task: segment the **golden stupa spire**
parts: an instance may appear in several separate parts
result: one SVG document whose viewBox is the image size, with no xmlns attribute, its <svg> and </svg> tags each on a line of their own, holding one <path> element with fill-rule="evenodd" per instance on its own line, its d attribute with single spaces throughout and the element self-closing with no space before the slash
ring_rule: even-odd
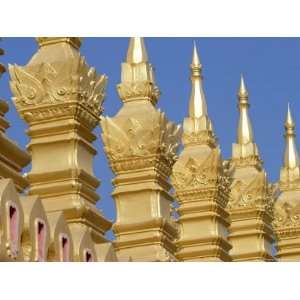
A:
<svg viewBox="0 0 300 300">
<path fill-rule="evenodd" d="M 249 102 L 248 101 L 248 91 L 247 91 L 243 76 L 241 74 L 241 78 L 239 91 L 238 95 L 239 103 L 240 117 L 239 121 L 238 130 L 237 143 L 240 144 L 244 144 L 253 143 L 254 141 L 252 127 L 250 119 L 248 115 Z"/>
<path fill-rule="evenodd" d="M 129 46 L 127 54 L 127 60 L 126 58 L 127 63 L 137 63 L 148 62 L 148 57 L 146 49 L 144 42 L 144 39 L 141 37 L 131 37 L 130 40 Z"/>
<path fill-rule="evenodd" d="M 199 118 L 203 116 L 203 115 L 207 115 L 207 106 L 204 93 L 202 81 L 202 65 L 201 65 L 197 49 L 195 42 L 194 43 L 192 62 L 190 66 L 191 70 L 192 91 L 191 93 L 189 107 L 189 117 L 194 118 Z"/>
<path fill-rule="evenodd" d="M 299 157 L 295 139 L 295 124 L 293 120 L 290 108 L 290 106 L 288 103 L 288 108 L 286 120 L 285 125 L 285 133 L 286 145 L 284 159 L 284 167 L 290 169 L 292 169 L 299 166 Z"/>
</svg>

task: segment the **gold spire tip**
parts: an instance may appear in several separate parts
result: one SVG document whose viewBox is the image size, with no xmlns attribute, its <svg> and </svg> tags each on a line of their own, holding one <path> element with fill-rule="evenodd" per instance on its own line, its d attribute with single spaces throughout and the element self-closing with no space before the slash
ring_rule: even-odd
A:
<svg viewBox="0 0 300 300">
<path fill-rule="evenodd" d="M 145 45 L 144 43 L 144 39 L 141 37 L 133 37 L 131 38 L 130 39 L 129 46 L 127 54 L 127 57 L 126 61 L 129 63 L 139 63 L 146 62 L 148 61 L 148 57 Z"/>
<path fill-rule="evenodd" d="M 240 86 L 239 91 L 239 96 L 242 97 L 248 97 L 248 93 L 245 83 L 243 75 L 241 74 Z"/>
<path fill-rule="evenodd" d="M 197 67 L 201 66 L 201 65 L 197 49 L 196 43 L 194 40 L 193 53 L 192 62 L 192 66 L 199 66 Z"/>
<path fill-rule="evenodd" d="M 294 127 L 295 125 L 295 124 L 292 117 L 290 106 L 289 102 L 288 104 L 288 108 L 287 112 L 286 121 L 285 123 L 287 127 Z"/>
</svg>

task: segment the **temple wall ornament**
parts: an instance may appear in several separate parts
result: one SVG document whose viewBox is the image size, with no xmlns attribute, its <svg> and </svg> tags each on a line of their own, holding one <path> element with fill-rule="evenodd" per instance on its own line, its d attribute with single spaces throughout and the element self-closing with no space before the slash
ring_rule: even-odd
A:
<svg viewBox="0 0 300 300">
<path fill-rule="evenodd" d="M 177 242 L 177 250 L 176 257 L 182 261 L 230 261 L 231 259 L 228 253 L 231 247 L 227 240 L 228 222 L 228 215 L 225 209 L 228 200 L 228 196 L 230 179 L 227 175 L 224 167 L 220 149 L 207 112 L 207 106 L 203 89 L 202 76 L 202 68 L 197 51 L 196 47 L 194 44 L 193 57 L 191 68 L 191 74 L 192 88 L 189 107 L 189 116 L 184 119 L 184 131 L 182 139 L 184 148 L 173 168 L 171 181 L 175 190 L 175 196 L 179 204 L 177 211 L 179 215 L 178 224 L 180 233 Z"/>
<path fill-rule="evenodd" d="M 179 127 L 167 120 L 164 113 L 154 107 L 159 97 L 159 90 L 155 83 L 153 69 L 149 62 L 143 39 L 139 38 L 131 38 L 126 62 L 122 64 L 121 82 L 117 87 L 120 97 L 124 104 L 115 117 L 102 117 L 101 124 L 103 132 L 102 137 L 105 151 L 112 169 L 116 176 L 113 182 L 115 188 L 112 194 L 116 203 L 117 216 L 113 228 L 116 238 L 114 245 L 119 260 L 125 261 L 131 259 L 135 261 L 171 261 L 176 260 L 174 254 L 176 250 L 174 241 L 177 236 L 177 228 L 171 215 L 173 198 L 168 192 L 171 186 L 167 179 L 171 173 L 171 169 L 176 159 L 176 153 L 181 132 Z"/>
<path fill-rule="evenodd" d="M 93 157 L 97 153 L 92 144 L 96 137 L 92 132 L 99 122 L 100 116 L 103 110 L 102 104 L 104 99 L 107 80 L 106 75 L 98 75 L 93 67 L 88 66 L 84 57 L 80 55 L 79 48 L 82 40 L 78 38 L 37 38 L 39 47 L 37 52 L 26 66 L 9 65 L 9 70 L 11 78 L 10 84 L 13 95 L 13 101 L 20 115 L 29 125 L 28 134 L 31 139 L 27 147 L 32 156 L 32 167 L 26 178 L 30 184 L 28 195 L 39 195 L 47 212 L 63 211 L 64 216 L 69 223 L 79 223 L 89 228 L 94 242 L 106 242 L 105 233 L 111 226 L 111 222 L 105 219 L 95 205 L 99 198 L 96 189 L 100 183 L 93 173 Z"/>
<path fill-rule="evenodd" d="M 24 215 L 24 222 L 22 234 L 22 244 L 24 261 L 39 262 L 47 261 L 48 254 L 48 250 L 50 239 L 50 233 L 49 226 L 46 214 L 43 207 L 40 199 L 36 196 L 22 196 L 20 200 L 22 207 Z"/>
<path fill-rule="evenodd" d="M 23 261 L 23 253 L 21 245 L 21 236 L 23 229 L 24 220 L 24 216 L 18 193 L 14 184 L 11 179 L 0 179 L 0 261 Z"/>
<path fill-rule="evenodd" d="M 74 261 L 79 262 L 93 262 L 97 260 L 96 252 L 94 246 L 95 244 L 92 239 L 90 229 L 82 224 L 78 223 L 74 223 L 69 225 L 71 233 L 73 240 L 73 251 L 74 249 L 73 255 Z"/>
<path fill-rule="evenodd" d="M 249 102 L 248 101 L 248 92 L 245 85 L 243 77 L 241 77 L 241 83 L 239 93 L 239 104 L 240 116 L 237 139 L 237 143 L 233 145 L 232 158 L 228 163 L 228 172 L 232 179 L 230 187 L 230 194 L 227 209 L 230 215 L 231 224 L 229 230 L 229 240 L 232 245 L 230 253 L 233 261 L 273 261 L 272 247 L 274 240 L 274 233 L 272 228 L 274 195 L 276 194 L 276 188 L 272 185 L 268 183 L 266 173 L 263 169 L 257 146 L 254 142 L 252 126 L 248 113 Z"/>
<path fill-rule="evenodd" d="M 65 220 L 62 212 L 53 212 L 47 214 L 48 224 L 49 222 L 50 236 L 50 242 L 48 252 L 48 261 L 56 261 L 64 262 L 73 261 L 73 252 L 74 250 L 72 237 L 71 232 L 68 225 Z"/>
<path fill-rule="evenodd" d="M 284 157 L 284 164 L 280 173 L 280 178 L 278 186 L 280 193 L 277 198 L 274 205 L 274 219 L 273 223 L 277 239 L 277 246 L 278 250 L 277 254 L 277 258 L 282 261 L 300 261 L 300 189 L 300 163 L 298 151 L 296 144 L 295 125 L 289 105 L 285 125 L 285 137 L 286 143 Z"/>
</svg>

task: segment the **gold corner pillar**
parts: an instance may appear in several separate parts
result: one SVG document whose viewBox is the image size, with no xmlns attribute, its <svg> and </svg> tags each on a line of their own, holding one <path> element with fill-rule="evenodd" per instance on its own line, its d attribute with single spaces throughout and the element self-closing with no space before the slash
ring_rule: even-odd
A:
<svg viewBox="0 0 300 300">
<path fill-rule="evenodd" d="M 285 137 L 286 143 L 284 157 L 284 164 L 281 170 L 280 175 L 279 187 L 280 193 L 275 202 L 274 207 L 274 227 L 277 240 L 277 258 L 281 261 L 300 261 L 300 164 L 298 150 L 296 145 L 295 130 L 295 124 L 292 117 L 289 106 L 285 126 Z"/>
<path fill-rule="evenodd" d="M 184 148 L 173 168 L 173 172 L 171 178 L 175 191 L 176 198 L 179 203 L 178 213 L 179 237 L 177 241 L 177 249 L 176 257 L 181 261 L 230 261 L 231 259 L 228 253 L 231 247 L 227 240 L 228 230 L 228 214 L 225 209 L 228 200 L 229 182 L 226 171 L 223 167 L 221 153 L 214 134 L 211 121 L 208 116 L 206 103 L 202 80 L 202 69 L 196 47 L 194 46 L 193 58 L 191 66 L 191 74 L 192 88 L 189 106 L 189 115 L 184 121 L 184 131 L 182 140 Z"/>
<path fill-rule="evenodd" d="M 134 261 L 171 261 L 175 260 L 174 254 L 176 249 L 174 241 L 177 236 L 177 230 L 171 215 L 172 211 L 171 207 L 173 199 L 168 192 L 171 187 L 168 180 L 174 160 L 181 132 L 179 127 L 168 121 L 164 114 L 154 107 L 160 94 L 155 84 L 152 66 L 149 64 L 143 38 L 131 38 L 126 62 L 122 64 L 122 71 L 121 82 L 118 86 L 118 92 L 124 104 L 115 117 L 106 117 L 102 119 L 101 124 L 103 131 L 102 135 L 106 153 L 111 167 L 116 176 L 113 182 L 115 188 L 113 192 L 117 212 L 116 221 L 113 227 L 116 238 L 114 243 L 118 259 L 124 261 L 130 259 Z"/>
<path fill-rule="evenodd" d="M 259 156 L 258 148 L 254 142 L 252 127 L 248 113 L 248 93 L 242 76 L 239 94 L 239 104 L 240 116 L 237 139 L 237 143 L 233 144 L 232 157 L 229 163 L 229 172 L 232 178 L 229 201 L 227 206 L 230 217 L 231 224 L 229 230 L 229 240 L 232 246 L 230 253 L 233 261 L 273 261 L 272 248 L 274 237 L 272 226 L 273 213 L 272 212 L 274 188 L 268 183 L 266 174 L 262 167 L 262 162 Z"/>
<path fill-rule="evenodd" d="M 69 224 L 79 224 L 90 229 L 94 242 L 105 242 L 104 234 L 111 227 L 111 223 L 105 219 L 95 205 L 99 198 L 96 192 L 100 182 L 96 179 L 93 173 L 93 157 L 97 153 L 92 144 L 95 138 L 92 131 L 98 124 L 101 113 L 107 78 L 103 75 L 97 75 L 95 69 L 88 66 L 85 60 L 80 54 L 79 49 L 81 42 L 80 38 L 37 38 L 39 49 L 26 66 L 8 66 L 11 77 L 10 82 L 14 103 L 19 113 L 29 126 L 27 133 L 31 139 L 28 148 L 32 156 L 32 168 L 27 177 L 30 184 L 29 195 L 39 195 L 47 212 L 63 211 L 65 218 Z"/>
</svg>

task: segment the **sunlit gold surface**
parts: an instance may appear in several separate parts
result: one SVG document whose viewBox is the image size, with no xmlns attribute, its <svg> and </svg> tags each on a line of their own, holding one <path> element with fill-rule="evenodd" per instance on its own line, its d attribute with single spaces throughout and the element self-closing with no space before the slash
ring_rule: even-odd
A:
<svg viewBox="0 0 300 300">
<path fill-rule="evenodd" d="M 300 261 L 300 163 L 296 142 L 295 125 L 289 105 L 285 123 L 285 148 L 279 184 L 269 184 L 254 138 L 249 112 L 249 95 L 242 75 L 238 92 L 238 105 L 240 116 L 237 132 L 237 142 L 233 144 L 231 160 L 224 160 L 209 116 L 203 87 L 202 66 L 195 43 L 192 54 L 191 73 L 191 90 L 188 115 L 183 122 L 183 129 L 168 120 L 163 112 L 155 107 L 160 93 L 155 81 L 154 70 L 149 61 L 144 39 L 139 37 L 130 38 L 126 60 L 122 65 L 121 82 L 116 87 L 123 105 L 114 117 L 102 116 L 107 79 L 105 75 L 98 75 L 94 68 L 89 67 L 79 51 L 83 39 L 76 37 L 39 37 L 38 50 L 26 66 L 9 65 L 13 101 L 19 114 L 29 126 L 28 133 L 30 140 L 26 152 L 5 134 L 9 124 L 5 117 L 9 107 L 5 101 L 0 100 L 0 261 L 224 261 Z M 115 241 L 108 241 L 104 236 L 112 225 L 95 206 L 100 197 L 95 191 L 101 182 L 95 177 L 93 157 L 97 154 L 93 144 L 97 137 L 92 132 L 101 121 L 103 146 L 114 175 L 112 195 L 116 204 L 116 220 L 112 227 L 115 235 Z M 44 239 L 38 234 L 37 219 L 44 224 Z M 29 174 L 23 175 L 21 170 L 33 161 Z M 62 249 L 62 236 L 67 237 L 68 247 Z M 177 219 L 173 205 L 174 199 L 178 200 Z M 181 153 L 177 156 L 181 139 L 183 146 Z M 0 76 L 6 68 L 0 63 Z M 272 246 L 278 250 L 274 259 Z M 173 187 L 175 194 L 169 194 Z M 274 232 L 277 239 L 274 244 Z"/>
<path fill-rule="evenodd" d="M 262 168 L 262 164 L 257 147 L 254 141 L 251 122 L 248 113 L 249 104 L 248 99 L 248 93 L 242 76 L 238 96 L 240 116 L 237 143 L 233 144 L 232 153 L 232 158 L 229 162 L 228 169 L 231 178 L 230 195 L 228 205 L 228 211 L 230 215 L 231 224 L 229 230 L 229 242 L 233 245 L 230 254 L 233 261 L 270 261 L 274 260 L 272 253 L 272 244 L 274 240 L 271 221 L 273 216 L 272 209 L 274 198 L 274 188 L 268 183 L 266 173 Z"/>
<path fill-rule="evenodd" d="M 116 116 L 102 118 L 101 123 L 103 131 L 102 136 L 107 156 L 111 167 L 116 176 L 113 182 L 115 188 L 113 192 L 117 212 L 116 221 L 113 227 L 116 238 L 115 243 L 118 259 L 122 261 L 130 260 L 135 261 L 172 261 L 176 260 L 174 255 L 176 251 L 175 239 L 177 238 L 177 229 L 171 213 L 173 199 L 168 192 L 171 187 L 168 180 L 173 165 L 180 135 L 179 127 L 168 121 L 164 114 L 154 106 L 159 96 L 159 91 L 155 83 L 153 70 L 148 61 L 143 38 L 130 38 L 126 62 L 122 64 L 121 83 L 117 86 L 120 97 L 124 104 Z"/>
<path fill-rule="evenodd" d="M 173 168 L 171 180 L 175 190 L 175 194 L 179 204 L 178 213 L 179 237 L 177 241 L 177 251 L 176 256 L 179 261 L 230 261 L 231 259 L 228 252 L 231 247 L 227 240 L 228 215 L 225 209 L 228 199 L 228 179 L 222 165 L 222 159 L 219 147 L 217 143 L 207 111 L 206 101 L 203 89 L 202 76 L 201 72 L 202 68 L 197 51 L 196 45 L 194 45 L 191 69 L 192 93 L 190 98 L 189 115 L 184 121 L 184 131 L 183 138 L 184 148 Z"/>
<path fill-rule="evenodd" d="M 279 260 L 286 261 L 300 261 L 300 180 L 300 168 L 298 150 L 296 144 L 295 124 L 292 117 L 290 106 L 288 104 L 288 109 L 285 124 L 285 148 L 283 166 L 280 173 L 279 188 L 281 192 L 274 206 L 274 222 L 273 222 L 278 241 L 278 251 L 277 256 Z"/>
</svg>

